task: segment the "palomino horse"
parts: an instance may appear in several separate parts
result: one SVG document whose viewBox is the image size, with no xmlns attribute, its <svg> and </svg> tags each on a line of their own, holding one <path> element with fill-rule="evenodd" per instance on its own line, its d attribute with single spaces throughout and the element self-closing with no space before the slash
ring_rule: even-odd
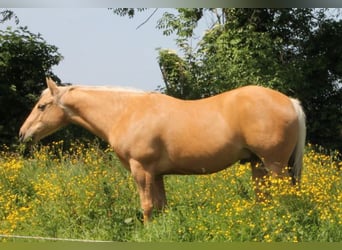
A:
<svg viewBox="0 0 342 250">
<path fill-rule="evenodd" d="M 77 124 L 89 130 L 109 143 L 125 167 L 131 172 L 137 185 L 145 222 L 150 219 L 153 207 L 161 210 L 166 204 L 166 199 L 163 178 L 165 174 L 210 174 L 224 169 L 240 160 L 252 162 L 252 174 L 255 180 L 266 175 L 283 176 L 285 167 L 289 166 L 289 174 L 294 182 L 300 178 L 306 130 L 305 125 L 305 116 L 299 102 L 273 90 L 257 86 L 246 86 L 205 99 L 193 101 L 185 101 L 161 94 L 115 88 L 70 86 L 66 87 L 59 87 L 48 77 L 47 82 L 48 88 L 42 94 L 40 99 L 20 129 L 20 140 L 25 141 L 31 139 L 36 141 L 71 123 Z"/>
</svg>

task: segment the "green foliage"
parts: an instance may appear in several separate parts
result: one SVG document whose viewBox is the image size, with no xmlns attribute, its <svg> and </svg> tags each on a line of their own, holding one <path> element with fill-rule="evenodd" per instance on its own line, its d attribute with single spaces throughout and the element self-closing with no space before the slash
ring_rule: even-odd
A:
<svg viewBox="0 0 342 250">
<path fill-rule="evenodd" d="M 312 33 L 308 42 L 303 47 L 304 61 L 301 68 L 303 72 L 303 80 L 298 88 L 298 95 L 306 108 L 309 127 L 310 140 L 314 143 L 332 147 L 342 150 L 341 142 L 342 138 L 342 54 L 342 47 L 340 42 L 342 38 L 342 21 L 327 20 L 316 31 Z"/>
<path fill-rule="evenodd" d="M 63 142 L 56 142 L 49 145 L 32 149 L 30 157 L 24 158 L 18 153 L 0 152 L 0 234 L 15 235 L 25 235 L 66 238 L 148 242 L 152 241 L 195 242 L 241 242 L 245 241 L 266 242 L 342 242 L 342 178 L 341 171 L 342 163 L 338 159 L 337 152 L 323 153 L 308 147 L 304 158 L 304 167 L 300 191 L 297 187 L 289 185 L 290 180 L 271 179 L 270 199 L 259 203 L 255 202 L 250 165 L 237 164 L 216 174 L 199 176 L 166 176 L 165 180 L 168 199 L 168 206 L 163 213 L 154 212 L 153 221 L 144 227 L 140 219 L 141 212 L 137 190 L 132 177 L 121 165 L 111 149 L 101 150 L 97 143 L 83 144 L 73 144 L 67 149 L 63 148 Z"/>
<path fill-rule="evenodd" d="M 197 95 L 202 92 L 196 92 L 194 88 L 195 88 L 192 80 L 193 75 L 191 71 L 193 68 L 184 60 L 177 55 L 174 51 L 170 50 L 159 50 L 159 64 L 163 77 L 165 85 L 165 92 L 172 96 L 180 98 L 187 99 L 197 98 Z M 161 89 L 164 90 L 164 88 Z"/>
<path fill-rule="evenodd" d="M 1 11 L 0 12 L 0 23 L 3 23 L 9 20 L 14 19 L 15 23 L 18 24 L 19 24 L 19 19 L 12 10 L 4 9 Z"/>
<path fill-rule="evenodd" d="M 129 18 L 133 18 L 137 12 L 141 12 L 146 10 L 146 8 L 116 8 L 114 9 L 110 8 L 110 10 L 112 10 L 114 14 L 122 16 L 126 16 L 126 14 Z"/>
<path fill-rule="evenodd" d="M 302 76 L 302 72 L 298 72 L 298 63 L 297 58 L 303 44 L 307 39 L 310 30 L 317 26 L 322 18 L 322 12 L 315 13 L 310 9 L 222 9 L 219 14 L 218 9 L 188 9 L 186 13 L 193 12 L 190 16 L 196 16 L 200 17 L 215 13 L 217 20 L 213 22 L 212 28 L 208 29 L 199 42 L 194 46 L 192 36 L 197 23 L 200 19 L 189 19 L 184 17 L 183 10 L 179 8 L 177 16 L 166 13 L 162 19 L 163 26 L 157 26 L 160 28 L 177 30 L 178 37 L 177 42 L 184 55 L 184 64 L 190 64 L 183 69 L 189 69 L 192 80 L 184 85 L 196 86 L 193 89 L 203 88 L 200 96 L 207 96 L 248 84 L 258 84 L 271 87 L 282 91 L 295 93 L 294 87 Z M 171 61 L 161 57 L 169 56 L 164 53 L 159 56 L 161 67 L 167 67 L 164 63 Z M 314 16 L 319 21 L 313 22 Z M 181 32 L 183 28 L 188 32 Z M 201 15 L 196 14 L 201 11 Z M 175 68 L 175 72 L 180 70 Z"/>
<path fill-rule="evenodd" d="M 179 38 L 185 37 L 192 37 L 194 30 L 197 26 L 198 22 L 203 16 L 203 11 L 201 8 L 189 9 L 184 8 L 180 8 L 176 10 L 178 11 L 178 15 L 172 14 L 174 13 L 165 12 L 160 20 L 158 20 L 157 27 L 158 29 L 162 29 L 164 35 L 169 35 L 175 32 Z"/>
<path fill-rule="evenodd" d="M 51 72 L 51 67 L 58 64 L 62 58 L 56 46 L 50 45 L 39 35 L 34 34 L 28 31 L 26 27 L 13 30 L 9 28 L 5 30 L 0 30 L 0 114 L 1 118 L 0 125 L 0 144 L 9 144 L 13 143 L 17 135 L 20 125 L 28 114 L 42 91 L 45 87 L 45 75 L 51 75 L 56 81 L 60 80 Z"/>
</svg>

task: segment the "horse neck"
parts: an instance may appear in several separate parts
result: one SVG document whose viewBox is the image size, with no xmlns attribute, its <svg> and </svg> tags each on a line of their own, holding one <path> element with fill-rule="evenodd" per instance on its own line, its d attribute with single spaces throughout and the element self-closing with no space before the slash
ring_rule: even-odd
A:
<svg viewBox="0 0 342 250">
<path fill-rule="evenodd" d="M 62 105 L 68 115 L 71 122 L 81 126 L 98 136 L 107 141 L 109 141 L 110 133 L 117 120 L 123 115 L 125 114 L 125 108 L 129 99 L 130 94 L 127 92 L 109 90 L 94 90 L 86 88 L 76 88 L 70 90 L 62 99 Z"/>
</svg>

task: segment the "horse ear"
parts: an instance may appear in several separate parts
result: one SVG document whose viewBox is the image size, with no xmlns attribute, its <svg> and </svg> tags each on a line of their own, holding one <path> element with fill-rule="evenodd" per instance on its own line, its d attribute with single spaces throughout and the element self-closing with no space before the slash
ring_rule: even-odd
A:
<svg viewBox="0 0 342 250">
<path fill-rule="evenodd" d="M 54 96 L 58 94 L 59 90 L 57 84 L 49 77 L 46 78 L 47 85 L 50 91 L 52 96 Z"/>
</svg>

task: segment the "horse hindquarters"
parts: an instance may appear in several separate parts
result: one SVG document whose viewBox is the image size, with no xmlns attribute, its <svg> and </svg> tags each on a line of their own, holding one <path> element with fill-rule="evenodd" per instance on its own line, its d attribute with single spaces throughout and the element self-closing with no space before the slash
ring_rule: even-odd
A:
<svg viewBox="0 0 342 250">
<path fill-rule="evenodd" d="M 281 177 L 290 176 L 294 185 L 300 180 L 301 172 L 303 161 L 303 157 L 305 144 L 306 130 L 305 119 L 305 115 L 300 105 L 299 101 L 294 99 L 290 99 L 292 104 L 295 111 L 295 115 L 292 119 L 288 119 L 288 121 L 283 123 L 288 125 L 283 127 L 282 128 L 282 132 L 278 144 L 273 147 L 265 156 L 262 161 L 267 171 L 269 171 L 272 176 Z M 289 167 L 287 172 L 285 167 Z"/>
<path fill-rule="evenodd" d="M 267 176 L 281 177 L 290 176 L 294 178 L 300 176 L 301 163 L 302 161 L 305 136 L 305 116 L 298 102 L 287 97 L 275 91 L 267 90 L 259 93 L 255 90 L 255 95 L 247 99 L 244 95 L 246 101 L 242 102 L 238 108 L 239 114 L 244 114 L 244 116 L 240 116 L 240 126 L 245 143 L 245 147 L 254 154 L 258 158 L 252 161 L 252 170 L 253 178 L 257 186 L 264 183 L 263 179 Z M 293 167 L 290 173 L 285 170 L 287 166 Z M 258 192 L 258 187 L 255 191 Z"/>
</svg>

